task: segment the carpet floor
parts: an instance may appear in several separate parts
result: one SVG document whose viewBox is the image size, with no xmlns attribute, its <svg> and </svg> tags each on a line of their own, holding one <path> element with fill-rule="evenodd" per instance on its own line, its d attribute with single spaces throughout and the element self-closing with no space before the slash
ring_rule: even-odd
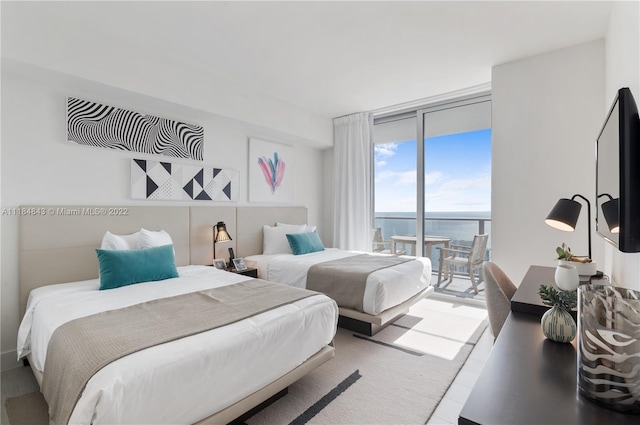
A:
<svg viewBox="0 0 640 425">
<path fill-rule="evenodd" d="M 296 424 L 425 424 L 428 420 L 451 384 L 487 325 L 486 310 L 427 298 L 413 306 L 410 312 L 373 337 L 367 337 L 339 328 L 335 338 L 335 357 L 289 387 L 289 393 L 245 421 L 246 425 Z M 47 423 L 46 405 L 39 392 L 7 399 L 6 407 L 11 425 Z"/>
</svg>

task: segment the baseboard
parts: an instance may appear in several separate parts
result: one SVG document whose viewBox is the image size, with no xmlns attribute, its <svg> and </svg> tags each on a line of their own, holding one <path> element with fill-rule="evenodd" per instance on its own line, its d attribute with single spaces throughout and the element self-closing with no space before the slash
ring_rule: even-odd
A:
<svg viewBox="0 0 640 425">
<path fill-rule="evenodd" d="M 17 353 L 16 349 L 11 351 L 0 353 L 0 370 L 4 371 L 7 370 L 24 366 L 22 362 L 17 360 Z"/>
</svg>

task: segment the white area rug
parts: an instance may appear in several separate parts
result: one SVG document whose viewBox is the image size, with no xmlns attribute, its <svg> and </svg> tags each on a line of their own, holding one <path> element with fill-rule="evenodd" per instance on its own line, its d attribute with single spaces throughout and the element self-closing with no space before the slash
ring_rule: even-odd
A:
<svg viewBox="0 0 640 425">
<path fill-rule="evenodd" d="M 409 313 L 373 337 L 366 337 L 340 328 L 335 339 L 336 357 L 291 386 L 288 394 L 246 421 L 248 425 L 295 424 L 425 424 L 446 392 L 487 325 L 487 310 L 439 300 L 425 299 L 414 306 Z"/>
</svg>

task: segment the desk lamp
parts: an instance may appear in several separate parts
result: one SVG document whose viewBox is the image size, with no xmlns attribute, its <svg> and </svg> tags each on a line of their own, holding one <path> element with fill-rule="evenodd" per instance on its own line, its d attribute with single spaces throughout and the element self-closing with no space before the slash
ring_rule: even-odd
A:
<svg viewBox="0 0 640 425">
<path fill-rule="evenodd" d="M 574 231 L 576 227 L 577 222 L 581 208 L 581 204 L 573 199 L 577 197 L 582 199 L 587 203 L 588 223 L 587 227 L 588 233 L 588 255 L 591 260 L 591 222 L 590 203 L 587 198 L 579 194 L 575 194 L 571 199 L 563 198 L 559 199 L 545 220 L 545 223 L 554 228 L 564 231 Z"/>
<path fill-rule="evenodd" d="M 225 222 L 219 221 L 213 228 L 214 232 L 213 247 L 213 257 L 215 261 L 216 250 L 215 249 L 216 243 L 221 243 L 228 242 L 232 240 L 226 229 Z"/>
<path fill-rule="evenodd" d="M 574 200 L 577 196 L 582 199 L 587 203 L 588 224 L 587 222 L 588 240 L 588 256 L 592 261 L 591 240 L 591 222 L 590 203 L 587 198 L 579 194 L 575 194 L 571 199 L 561 198 L 553 208 L 545 220 L 548 225 L 557 229 L 565 231 L 574 231 L 576 227 L 577 222 L 581 208 L 581 204 Z M 599 278 L 603 275 L 601 271 L 596 271 L 594 276 Z M 610 203 L 611 201 L 606 202 Z"/>
</svg>

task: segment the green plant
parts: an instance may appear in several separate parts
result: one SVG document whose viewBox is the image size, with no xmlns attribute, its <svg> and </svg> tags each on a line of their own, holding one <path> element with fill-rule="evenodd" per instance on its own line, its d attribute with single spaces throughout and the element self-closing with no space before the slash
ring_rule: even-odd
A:
<svg viewBox="0 0 640 425">
<path fill-rule="evenodd" d="M 571 261 L 573 254 L 571 253 L 571 249 L 564 242 L 561 246 L 556 248 L 556 251 L 558 255 L 558 260 L 562 260 Z"/>
<path fill-rule="evenodd" d="M 540 285 L 540 287 L 538 292 L 544 304 L 550 306 L 557 306 L 567 311 L 568 311 L 577 306 L 577 291 L 568 291 L 558 290 L 551 286 L 543 285 Z"/>
<path fill-rule="evenodd" d="M 590 263 L 592 260 L 588 257 L 582 257 L 573 255 L 570 248 L 564 242 L 561 246 L 556 248 L 556 252 L 558 255 L 557 259 L 560 260 L 570 261 L 584 263 Z"/>
</svg>

